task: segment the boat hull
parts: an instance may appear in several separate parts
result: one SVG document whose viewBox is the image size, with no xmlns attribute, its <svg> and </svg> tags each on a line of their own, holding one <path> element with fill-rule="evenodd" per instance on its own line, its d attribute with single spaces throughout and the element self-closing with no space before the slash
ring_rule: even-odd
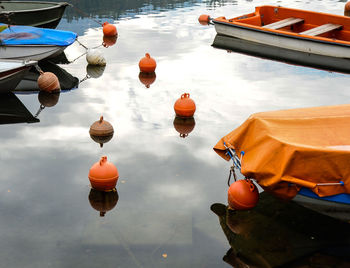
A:
<svg viewBox="0 0 350 268">
<path fill-rule="evenodd" d="M 242 39 L 254 42 L 276 47 L 281 47 L 286 49 L 315 54 L 326 56 L 344 58 L 350 58 L 350 46 L 334 43 L 324 41 L 324 42 L 317 41 L 310 39 L 303 38 L 299 38 L 285 34 L 275 33 L 267 32 L 253 28 L 238 26 L 239 25 L 221 23 L 214 20 L 215 28 L 218 34 Z"/>
<path fill-rule="evenodd" d="M 36 45 L 30 46 L 24 45 L 22 46 L 0 46 L 0 58 L 3 59 L 11 59 L 32 60 L 37 61 L 48 58 L 53 57 L 60 54 L 67 47 L 59 46 L 54 46 Z"/>
<path fill-rule="evenodd" d="M 37 63 L 35 62 L 27 62 L 29 63 L 24 63 L 16 67 L 6 70 L 0 72 L 0 93 L 6 93 L 11 91 L 15 89 L 16 87 L 25 76 L 28 72 L 31 67 Z"/>
<path fill-rule="evenodd" d="M 212 46 L 216 48 L 223 49 L 251 56 L 282 62 L 289 64 L 302 66 L 305 67 L 309 67 L 322 70 L 350 74 L 350 59 L 331 57 L 314 54 L 272 46 L 267 45 L 242 39 L 223 35 L 216 35 L 214 40 Z"/>
<path fill-rule="evenodd" d="M 13 25 L 25 25 L 46 28 L 56 28 L 60 21 L 68 4 L 69 3 L 39 2 L 29 2 L 13 1 L 9 2 L 3 1 L 0 3 L 4 6 L 5 10 L 4 10 L 0 11 L 0 22 L 3 23 Z M 22 4 L 24 10 L 7 10 L 5 9 L 10 9 L 13 4 L 17 5 Z"/>
</svg>

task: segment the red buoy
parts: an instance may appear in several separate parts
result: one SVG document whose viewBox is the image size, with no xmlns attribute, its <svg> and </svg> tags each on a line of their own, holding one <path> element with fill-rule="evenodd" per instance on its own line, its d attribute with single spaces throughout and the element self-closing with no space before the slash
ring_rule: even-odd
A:
<svg viewBox="0 0 350 268">
<path fill-rule="evenodd" d="M 54 73 L 50 72 L 41 72 L 40 75 L 37 80 L 37 83 L 40 90 L 48 92 L 59 92 L 60 90 L 60 85 L 59 81 L 57 77 Z"/>
<path fill-rule="evenodd" d="M 344 11 L 350 11 L 350 2 L 347 2 L 344 7 Z"/>
<path fill-rule="evenodd" d="M 91 187 L 97 190 L 104 191 L 109 191 L 114 189 L 116 185 L 119 175 L 117 168 L 110 162 L 107 161 L 107 158 L 108 157 L 104 156 L 90 168 L 89 175 L 88 175 L 91 185 Z"/>
<path fill-rule="evenodd" d="M 114 27 L 114 25 L 107 22 L 104 22 L 103 25 L 103 32 L 104 36 L 116 36 L 117 34 L 117 30 L 115 25 Z"/>
<path fill-rule="evenodd" d="M 144 57 L 139 61 L 139 67 L 141 72 L 150 73 L 155 71 L 156 67 L 156 61 L 151 57 L 149 53 L 146 53 Z"/>
<path fill-rule="evenodd" d="M 204 25 L 208 25 L 211 19 L 209 15 L 203 14 L 199 16 L 198 20 L 200 24 Z"/>
<path fill-rule="evenodd" d="M 259 197 L 259 193 L 257 188 L 253 182 L 249 179 L 246 179 L 242 180 L 238 180 L 231 184 L 228 190 L 228 204 L 231 209 L 242 210 L 247 210 L 252 208 L 255 207 L 258 201 Z"/>
<path fill-rule="evenodd" d="M 190 94 L 188 93 L 183 93 L 180 98 L 175 102 L 174 107 L 175 112 L 177 116 L 184 117 L 191 117 L 194 115 L 196 108 L 195 102 L 190 98 Z"/>
<path fill-rule="evenodd" d="M 144 72 L 140 72 L 139 75 L 139 79 L 141 83 L 145 85 L 146 88 L 149 88 L 151 84 L 153 84 L 156 79 L 156 75 L 155 72 L 146 73 Z"/>
</svg>

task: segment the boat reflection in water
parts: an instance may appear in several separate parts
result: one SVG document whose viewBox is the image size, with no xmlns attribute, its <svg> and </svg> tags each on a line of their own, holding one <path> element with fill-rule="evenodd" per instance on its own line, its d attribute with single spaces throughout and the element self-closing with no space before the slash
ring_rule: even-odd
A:
<svg viewBox="0 0 350 268">
<path fill-rule="evenodd" d="M 260 196 L 259 204 L 253 209 L 248 211 L 237 211 L 229 209 L 226 205 L 217 203 L 211 206 L 211 210 L 218 216 L 221 227 L 231 247 L 223 258 L 223 260 L 234 267 L 350 267 L 350 240 L 349 223 L 342 221 L 320 214 L 301 206 L 294 202 L 283 202 L 264 191 Z"/>
<path fill-rule="evenodd" d="M 14 93 L 10 92 L 6 93 L 4 93 L 0 94 L 0 124 L 4 124 L 25 123 L 34 123 L 39 122 L 39 119 L 38 119 L 31 114 L 31 113 L 25 106 L 17 97 Z"/>
<path fill-rule="evenodd" d="M 119 198 L 119 197 L 118 193 L 116 189 L 108 192 L 100 191 L 93 189 L 91 189 L 89 195 L 89 200 L 91 207 L 100 212 L 100 217 L 104 217 L 106 213 L 107 212 L 112 210 L 117 205 Z"/>
<path fill-rule="evenodd" d="M 283 48 L 266 45 L 232 37 L 221 35 L 216 35 L 212 45 L 213 47 L 226 50 L 240 53 L 265 59 L 273 60 L 290 64 L 330 71 L 344 73 L 350 73 L 350 59 L 332 57 L 313 54 L 306 53 Z"/>
</svg>

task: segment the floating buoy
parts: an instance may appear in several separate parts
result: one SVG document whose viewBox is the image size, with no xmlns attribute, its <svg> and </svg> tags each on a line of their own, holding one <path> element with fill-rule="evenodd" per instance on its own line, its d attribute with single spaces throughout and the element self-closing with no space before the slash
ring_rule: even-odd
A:
<svg viewBox="0 0 350 268">
<path fill-rule="evenodd" d="M 89 175 L 88 175 L 91 185 L 91 187 L 97 190 L 102 191 L 109 191 L 114 189 L 116 185 L 119 175 L 117 168 L 110 162 L 107 161 L 107 158 L 108 157 L 104 156 L 90 168 Z"/>
<path fill-rule="evenodd" d="M 88 49 L 88 50 L 86 54 L 86 59 L 89 65 L 105 66 L 106 65 L 106 61 L 102 54 L 99 50 L 95 49 Z"/>
<path fill-rule="evenodd" d="M 204 25 L 208 25 L 211 19 L 209 15 L 203 14 L 199 16 L 198 20 L 200 24 Z"/>
<path fill-rule="evenodd" d="M 146 86 L 146 88 L 149 88 L 151 84 L 153 84 L 156 79 L 156 75 L 155 72 L 146 73 L 144 72 L 140 72 L 139 74 L 139 78 L 140 82 Z"/>
<path fill-rule="evenodd" d="M 90 136 L 95 142 L 99 143 L 102 148 L 103 144 L 111 140 L 113 136 L 114 132 L 113 126 L 107 121 L 104 120 L 102 115 L 99 120 L 94 122 L 91 126 L 89 132 Z"/>
<path fill-rule="evenodd" d="M 150 73 L 155 71 L 156 67 L 156 61 L 151 57 L 149 53 L 146 53 L 144 57 L 139 61 L 139 67 L 141 72 Z"/>
<path fill-rule="evenodd" d="M 175 102 L 174 107 L 175 112 L 177 116 L 184 117 L 191 117 L 194 115 L 196 108 L 195 102 L 190 98 L 190 94 L 188 93 L 183 93 L 180 98 Z"/>
<path fill-rule="evenodd" d="M 116 206 L 119 199 L 119 196 L 117 190 L 107 192 L 95 190 L 96 189 L 91 189 L 88 197 L 91 207 L 100 212 L 100 216 L 103 217 L 105 216 L 106 212 L 110 211 Z"/>
<path fill-rule="evenodd" d="M 344 7 L 344 11 L 350 11 L 350 2 L 347 2 Z"/>
<path fill-rule="evenodd" d="M 60 90 L 60 85 L 59 81 L 57 77 L 54 73 L 50 72 L 40 72 L 40 74 L 37 80 L 37 82 L 38 86 L 41 91 L 52 92 L 59 92 Z"/>
<path fill-rule="evenodd" d="M 255 207 L 259 199 L 259 193 L 257 188 L 253 182 L 249 179 L 245 179 L 243 180 L 238 180 L 231 184 L 228 190 L 228 204 L 231 209 L 242 210 L 247 210 L 252 208 Z"/>
<path fill-rule="evenodd" d="M 104 22 L 103 25 L 103 32 L 104 36 L 116 36 L 117 34 L 117 29 L 115 25 L 114 27 L 114 25 L 107 22 Z"/>
<path fill-rule="evenodd" d="M 117 40 L 117 36 L 105 36 L 104 34 L 103 39 L 102 45 L 107 48 L 114 45 L 115 44 Z"/>
<path fill-rule="evenodd" d="M 195 126 L 195 119 L 192 117 L 185 118 L 176 116 L 173 122 L 174 127 L 177 132 L 180 133 L 180 137 L 183 138 L 187 137 L 189 133 L 191 133 L 193 130 Z"/>
</svg>

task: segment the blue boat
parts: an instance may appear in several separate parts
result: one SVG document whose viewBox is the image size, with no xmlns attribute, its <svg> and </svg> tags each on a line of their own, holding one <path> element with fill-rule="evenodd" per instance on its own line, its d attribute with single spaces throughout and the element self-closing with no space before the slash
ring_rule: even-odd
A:
<svg viewBox="0 0 350 268">
<path fill-rule="evenodd" d="M 77 34 L 73 32 L 43 28 L 39 28 L 28 26 L 9 26 L 5 24 L 0 24 L 0 59 L 12 59 L 31 60 L 38 61 L 47 58 L 53 57 L 60 54 L 67 47 L 75 42 L 77 38 Z"/>
</svg>

